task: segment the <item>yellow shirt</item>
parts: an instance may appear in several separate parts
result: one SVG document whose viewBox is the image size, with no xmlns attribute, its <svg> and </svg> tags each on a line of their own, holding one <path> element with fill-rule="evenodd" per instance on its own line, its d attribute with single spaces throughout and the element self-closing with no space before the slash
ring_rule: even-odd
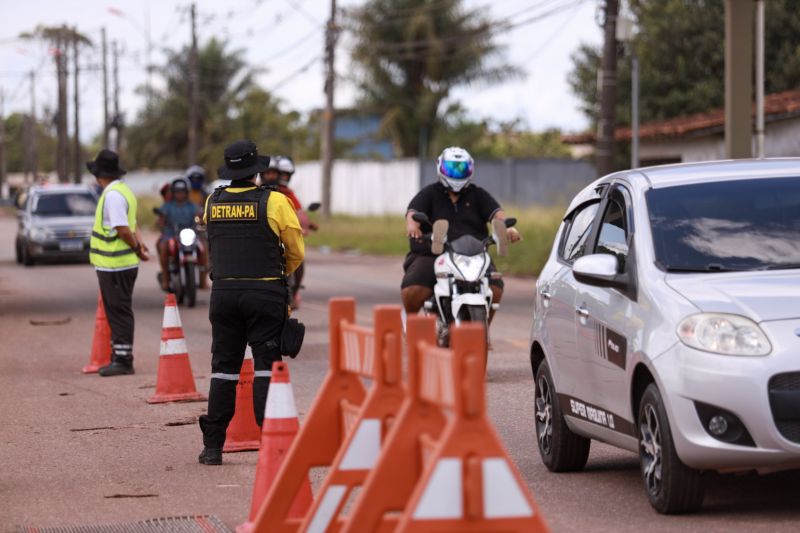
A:
<svg viewBox="0 0 800 533">
<path fill-rule="evenodd" d="M 267 220 L 271 229 L 279 238 L 284 248 L 286 275 L 290 274 L 296 270 L 304 260 L 304 248 L 303 231 L 298 219 L 294 208 L 287 197 L 278 191 L 271 191 L 267 203 Z M 227 187 L 226 192 L 235 194 L 252 190 L 257 187 Z M 206 205 L 204 211 L 204 222 L 207 223 L 207 216 L 209 196 L 206 200 Z M 273 280 L 278 278 L 264 278 L 268 280 Z"/>
</svg>

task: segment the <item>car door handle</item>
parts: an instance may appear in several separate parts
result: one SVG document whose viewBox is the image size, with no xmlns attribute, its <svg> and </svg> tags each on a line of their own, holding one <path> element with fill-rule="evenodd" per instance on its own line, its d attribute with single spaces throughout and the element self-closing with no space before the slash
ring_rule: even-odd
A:
<svg viewBox="0 0 800 533">
<path fill-rule="evenodd" d="M 546 290 L 541 290 L 540 293 L 543 300 L 549 301 L 552 297 L 551 293 Z"/>
<path fill-rule="evenodd" d="M 580 306 L 575 308 L 576 313 L 583 318 L 588 318 L 589 316 L 589 312 L 587 308 L 583 306 Z"/>
</svg>

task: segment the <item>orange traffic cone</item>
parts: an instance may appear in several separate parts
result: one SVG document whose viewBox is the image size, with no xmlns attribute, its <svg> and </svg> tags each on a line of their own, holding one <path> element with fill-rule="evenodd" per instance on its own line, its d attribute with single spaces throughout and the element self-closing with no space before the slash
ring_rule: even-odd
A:
<svg viewBox="0 0 800 533">
<path fill-rule="evenodd" d="M 174 294 L 168 293 L 165 300 L 165 304 L 156 390 L 154 395 L 146 402 L 151 403 L 159 403 L 179 401 L 191 401 L 206 400 L 204 396 L 197 392 L 192 372 L 181 322 Z"/>
<path fill-rule="evenodd" d="M 110 329 L 105 312 L 101 294 L 98 294 L 98 301 L 97 305 L 94 332 L 89 364 L 82 368 L 82 373 L 97 373 L 100 368 L 111 363 L 111 334 Z"/>
<path fill-rule="evenodd" d="M 254 484 L 249 521 L 237 527 L 236 533 L 250 533 L 253 529 L 255 519 L 299 430 L 299 422 L 287 363 L 277 361 L 273 363 L 271 381 L 266 405 L 261 445 Z M 311 506 L 313 498 L 310 483 L 306 478 L 296 496 L 289 513 L 289 518 L 303 518 Z"/>
<path fill-rule="evenodd" d="M 256 423 L 253 402 L 254 363 L 251 350 L 248 344 L 240 375 L 237 390 L 235 413 L 227 429 L 226 438 L 223 452 L 233 452 L 258 450 L 260 445 L 261 430 Z"/>
</svg>

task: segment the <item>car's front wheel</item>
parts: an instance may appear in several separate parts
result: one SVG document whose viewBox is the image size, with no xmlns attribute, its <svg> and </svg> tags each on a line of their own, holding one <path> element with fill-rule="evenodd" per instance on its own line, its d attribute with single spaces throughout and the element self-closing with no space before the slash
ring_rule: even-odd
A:
<svg viewBox="0 0 800 533">
<path fill-rule="evenodd" d="M 34 265 L 34 259 L 30 252 L 29 247 L 27 243 L 21 243 L 21 249 L 20 254 L 21 262 L 24 266 L 29 267 Z"/>
<path fill-rule="evenodd" d="M 684 465 L 681 461 L 676 452 L 664 404 L 660 392 L 654 382 L 645 389 L 640 402 L 638 416 L 640 446 L 639 450 L 641 471 L 647 495 L 651 505 L 661 514 L 676 514 L 693 512 L 701 508 L 704 494 L 704 488 L 701 473 Z"/>
<path fill-rule="evenodd" d="M 591 440 L 573 433 L 567 426 L 562 414 L 549 366 L 546 360 L 539 365 L 536 374 L 535 401 L 535 410 L 536 432 L 539 451 L 543 462 L 550 471 L 557 472 L 577 471 L 583 469 L 588 459 L 590 448 Z"/>
<path fill-rule="evenodd" d="M 21 265 L 23 260 L 22 255 L 22 247 L 21 242 L 19 238 L 18 237 L 15 241 L 15 255 L 16 263 Z"/>
</svg>

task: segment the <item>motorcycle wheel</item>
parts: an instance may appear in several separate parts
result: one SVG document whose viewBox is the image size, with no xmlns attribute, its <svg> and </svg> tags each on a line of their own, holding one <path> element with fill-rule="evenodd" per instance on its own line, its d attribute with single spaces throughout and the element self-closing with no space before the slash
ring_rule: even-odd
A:
<svg viewBox="0 0 800 533">
<path fill-rule="evenodd" d="M 194 307 L 196 303 L 197 284 L 196 283 L 196 268 L 195 264 L 190 262 L 185 264 L 184 268 L 185 278 L 185 286 L 183 292 L 185 294 L 188 307 Z"/>
<path fill-rule="evenodd" d="M 488 314 L 485 306 L 473 305 L 469 305 L 461 308 L 459 312 L 459 318 L 463 321 L 476 322 L 484 325 L 485 340 L 487 352 L 486 353 L 488 360 L 489 331 Z"/>
</svg>

